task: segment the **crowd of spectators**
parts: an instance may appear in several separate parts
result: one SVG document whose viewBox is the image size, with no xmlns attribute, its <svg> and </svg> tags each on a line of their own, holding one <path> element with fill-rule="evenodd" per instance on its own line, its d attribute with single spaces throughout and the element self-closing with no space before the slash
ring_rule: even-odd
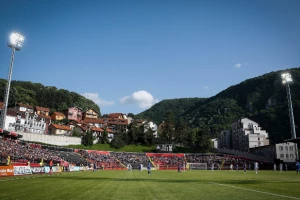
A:
<svg viewBox="0 0 300 200">
<path fill-rule="evenodd" d="M 51 157 L 53 161 L 54 162 L 58 163 L 62 161 L 62 159 L 56 155 L 56 153 L 48 149 L 44 149 L 36 147 L 31 146 L 30 143 L 21 143 L 17 140 L 6 140 L 0 139 L 0 156 L 2 161 L 7 159 L 8 156 L 10 156 L 10 160 L 16 162 L 24 162 L 39 163 L 43 160 L 45 162 L 50 161 Z"/>
<path fill-rule="evenodd" d="M 74 164 L 78 166 L 87 165 L 94 163 L 99 167 L 113 168 L 120 167 L 125 167 L 129 164 L 135 168 L 142 164 L 145 166 L 149 163 L 163 165 L 176 165 L 186 163 L 207 163 L 207 167 L 217 163 L 218 166 L 228 166 L 232 164 L 236 166 L 237 164 L 242 167 L 244 163 L 251 164 L 250 160 L 239 158 L 232 156 L 219 154 L 185 154 L 185 157 L 169 156 L 158 155 L 160 156 L 153 155 L 149 157 L 144 153 L 108 152 L 104 153 L 100 153 L 96 151 L 92 151 L 82 150 L 78 153 L 67 151 L 63 151 L 53 148 L 46 148 L 36 145 L 30 143 L 22 142 L 18 140 L 8 140 L 0 139 L 0 163 L 7 163 L 7 157 L 10 156 L 11 161 L 15 162 L 34 163 L 39 163 L 43 160 L 47 164 L 52 159 L 54 164 L 63 163 Z"/>
<path fill-rule="evenodd" d="M 67 163 L 79 165 L 86 165 L 90 163 L 81 156 L 73 152 L 68 152 L 53 150 L 55 149 L 42 148 L 39 146 L 29 143 L 25 142 L 21 142 L 18 140 L 8 140 L 0 139 L 0 163 L 7 163 L 8 156 L 10 156 L 10 160 L 15 163 L 39 163 L 48 164 L 52 158 L 54 164 L 60 163 L 58 164 Z"/>
</svg>

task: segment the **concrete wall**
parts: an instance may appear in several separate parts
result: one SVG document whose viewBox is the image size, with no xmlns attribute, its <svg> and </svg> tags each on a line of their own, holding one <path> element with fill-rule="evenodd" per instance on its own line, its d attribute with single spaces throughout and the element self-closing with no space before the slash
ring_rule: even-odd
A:
<svg viewBox="0 0 300 200">
<path fill-rule="evenodd" d="M 62 136 L 50 135 L 38 134 L 34 133 L 19 132 L 17 133 L 23 135 L 23 136 L 20 140 L 28 141 L 32 141 L 45 143 L 55 145 L 63 146 L 68 145 L 72 145 L 70 144 L 76 145 L 81 144 L 81 138 L 75 137 Z"/>
</svg>

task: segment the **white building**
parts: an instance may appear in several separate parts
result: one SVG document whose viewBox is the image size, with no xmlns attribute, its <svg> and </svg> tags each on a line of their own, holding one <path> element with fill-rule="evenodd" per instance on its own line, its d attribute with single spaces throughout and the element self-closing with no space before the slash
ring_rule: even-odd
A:
<svg viewBox="0 0 300 200">
<path fill-rule="evenodd" d="M 282 160 L 284 162 L 294 162 L 296 161 L 298 157 L 297 148 L 297 144 L 292 142 L 288 142 L 286 143 L 282 143 L 276 144 L 276 158 Z"/>
<path fill-rule="evenodd" d="M 253 148 L 262 146 L 269 145 L 268 133 L 264 130 L 261 129 L 257 123 L 247 118 L 244 118 L 237 121 L 232 124 L 232 148 L 235 150 L 243 151 L 248 152 L 249 148 Z"/>
<path fill-rule="evenodd" d="M 215 148 L 219 148 L 218 140 L 219 139 L 215 138 L 213 140 L 212 138 L 213 147 Z"/>
<path fill-rule="evenodd" d="M 271 162 L 275 160 L 273 159 L 277 159 L 287 163 L 290 162 L 294 162 L 296 161 L 298 157 L 297 150 L 297 143 L 288 142 L 284 143 L 280 143 L 275 145 L 270 145 L 258 147 L 250 149 L 251 153 L 262 156 L 269 157 Z"/>
<path fill-rule="evenodd" d="M 145 120 L 144 125 L 144 132 L 146 133 L 147 132 L 149 128 L 153 131 L 153 135 L 156 139 L 158 137 L 157 130 L 157 124 L 155 124 L 155 123 L 151 121 L 147 122 Z"/>
<path fill-rule="evenodd" d="M 27 110 L 24 114 L 24 112 L 18 112 L 19 110 L 12 109 L 8 109 L 7 112 L 5 124 L 5 129 L 11 131 L 21 131 L 34 133 L 47 134 L 48 132 L 48 127 L 50 123 L 51 125 L 51 117 L 43 115 L 39 115 L 35 113 L 29 113 Z"/>
</svg>

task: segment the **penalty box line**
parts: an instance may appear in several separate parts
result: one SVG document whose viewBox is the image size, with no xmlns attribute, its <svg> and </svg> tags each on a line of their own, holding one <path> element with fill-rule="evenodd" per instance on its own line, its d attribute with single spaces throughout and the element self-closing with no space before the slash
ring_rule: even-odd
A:
<svg viewBox="0 0 300 200">
<path fill-rule="evenodd" d="M 244 190 L 254 192 L 265 194 L 274 196 L 287 198 L 292 199 L 300 200 L 300 198 L 289 196 L 277 194 L 268 192 L 261 191 L 257 190 L 244 188 L 230 185 L 223 184 L 212 182 L 208 182 L 211 184 L 213 184 L 226 187 L 230 187 L 232 188 Z"/>
</svg>

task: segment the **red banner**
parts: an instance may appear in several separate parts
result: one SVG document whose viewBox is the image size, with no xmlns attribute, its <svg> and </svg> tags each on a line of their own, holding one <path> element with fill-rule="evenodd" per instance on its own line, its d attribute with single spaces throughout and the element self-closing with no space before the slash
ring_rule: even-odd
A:
<svg viewBox="0 0 300 200">
<path fill-rule="evenodd" d="M 10 166 L 0 166 L 0 177 L 3 176 L 14 176 L 14 169 L 13 165 L 8 165 Z"/>
<path fill-rule="evenodd" d="M 180 154 L 170 153 L 146 153 L 146 156 L 150 156 L 165 157 L 184 157 L 184 154 Z"/>
<path fill-rule="evenodd" d="M 88 153 L 90 153 L 94 152 L 98 154 L 107 155 L 111 154 L 110 153 L 109 151 L 105 151 L 91 150 L 87 150 Z"/>
</svg>

